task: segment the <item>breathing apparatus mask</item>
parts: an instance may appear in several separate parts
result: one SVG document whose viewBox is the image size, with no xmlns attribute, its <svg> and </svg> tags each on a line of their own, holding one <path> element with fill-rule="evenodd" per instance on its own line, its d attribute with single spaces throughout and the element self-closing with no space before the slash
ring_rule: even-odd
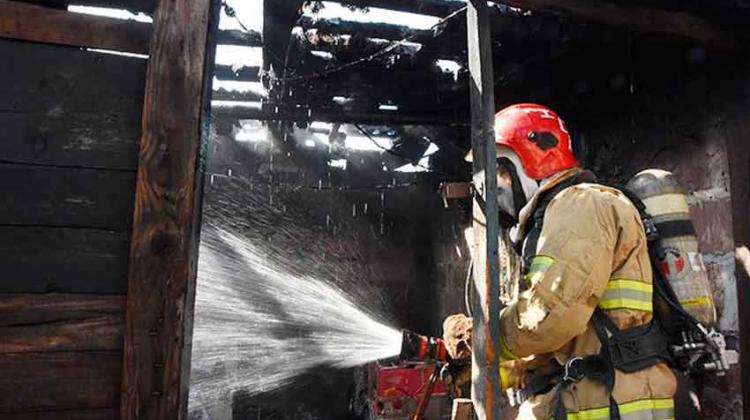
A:
<svg viewBox="0 0 750 420">
<path fill-rule="evenodd" d="M 528 176 L 524 170 L 519 158 L 511 149 L 502 146 L 498 148 L 498 176 L 497 174 L 498 187 L 497 200 L 500 226 L 506 229 L 510 229 L 518 223 L 519 216 L 521 211 L 533 195 L 539 188 L 538 182 Z"/>
</svg>

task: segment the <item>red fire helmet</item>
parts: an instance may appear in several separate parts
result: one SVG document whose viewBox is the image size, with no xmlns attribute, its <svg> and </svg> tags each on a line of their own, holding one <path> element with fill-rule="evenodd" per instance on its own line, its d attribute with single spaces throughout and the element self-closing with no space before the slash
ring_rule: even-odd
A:
<svg viewBox="0 0 750 420">
<path fill-rule="evenodd" d="M 577 166 L 578 162 L 573 153 L 571 139 L 563 121 L 556 113 L 547 107 L 535 104 L 526 103 L 512 105 L 505 108 L 495 114 L 495 144 L 508 147 L 516 153 L 529 177 L 538 180 L 548 177 L 560 171 Z"/>
</svg>

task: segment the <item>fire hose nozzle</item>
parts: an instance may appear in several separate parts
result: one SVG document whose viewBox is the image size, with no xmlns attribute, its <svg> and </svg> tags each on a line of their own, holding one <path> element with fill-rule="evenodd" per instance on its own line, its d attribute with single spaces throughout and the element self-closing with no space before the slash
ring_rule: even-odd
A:
<svg viewBox="0 0 750 420">
<path fill-rule="evenodd" d="M 402 332 L 402 344 L 399 359 L 413 361 L 448 361 L 448 354 L 445 345 L 442 339 L 418 334 L 414 332 L 404 329 Z"/>
</svg>

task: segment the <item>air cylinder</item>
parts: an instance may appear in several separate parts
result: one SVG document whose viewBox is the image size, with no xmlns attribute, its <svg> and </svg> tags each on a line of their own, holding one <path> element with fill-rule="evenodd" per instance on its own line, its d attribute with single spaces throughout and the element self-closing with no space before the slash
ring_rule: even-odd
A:
<svg viewBox="0 0 750 420">
<path fill-rule="evenodd" d="M 627 188 L 638 196 L 646 206 L 648 212 L 653 218 L 660 237 L 656 244 L 657 266 L 669 282 L 683 307 L 702 324 L 708 327 L 715 324 L 717 315 L 710 284 L 701 254 L 698 249 L 698 242 L 684 191 L 673 174 L 667 171 L 656 169 L 648 169 L 637 174 L 627 183 Z"/>
</svg>

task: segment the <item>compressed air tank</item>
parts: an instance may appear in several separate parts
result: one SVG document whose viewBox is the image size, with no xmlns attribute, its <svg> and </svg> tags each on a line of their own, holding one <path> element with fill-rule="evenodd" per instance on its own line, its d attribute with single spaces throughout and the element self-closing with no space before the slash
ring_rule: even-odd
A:
<svg viewBox="0 0 750 420">
<path fill-rule="evenodd" d="M 656 244 L 656 254 L 658 258 L 658 267 L 670 283 L 682 306 L 702 324 L 708 327 L 715 324 L 717 315 L 710 284 L 701 254 L 698 249 L 698 243 L 685 194 L 672 172 L 656 169 L 648 169 L 637 174 L 627 183 L 627 188 L 638 196 L 646 206 L 648 212 L 653 218 L 660 237 Z"/>
</svg>

